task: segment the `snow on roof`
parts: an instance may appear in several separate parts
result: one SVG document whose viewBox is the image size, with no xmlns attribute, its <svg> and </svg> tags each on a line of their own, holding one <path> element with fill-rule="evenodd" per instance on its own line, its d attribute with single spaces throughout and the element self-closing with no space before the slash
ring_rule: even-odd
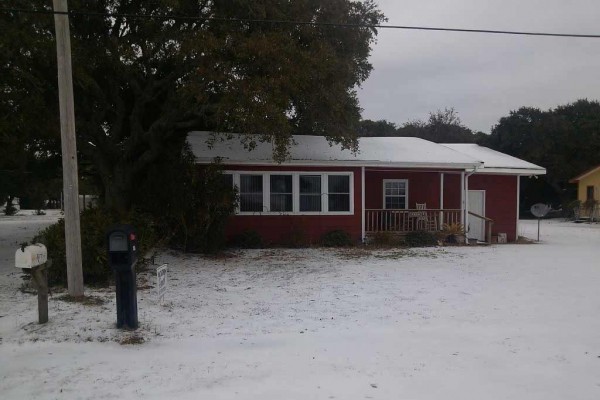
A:
<svg viewBox="0 0 600 400">
<path fill-rule="evenodd" d="M 326 138 L 319 136 L 294 136 L 295 145 L 290 148 L 290 159 L 284 163 L 288 165 L 327 164 L 369 166 L 390 166 L 436 168 L 454 168 L 458 169 L 473 168 L 481 166 L 482 162 L 477 158 L 438 144 L 418 138 L 410 137 L 381 137 L 359 138 L 359 153 L 353 153 L 349 150 L 342 150 L 340 146 L 336 144 L 330 145 Z M 246 150 L 241 143 L 238 135 L 233 135 L 232 139 L 216 140 L 212 148 L 207 145 L 207 141 L 211 138 L 212 132 L 195 132 L 188 133 L 188 141 L 199 163 L 209 163 L 216 157 L 221 157 L 225 163 L 252 164 L 274 164 L 272 144 L 257 142 L 256 148 L 251 151 Z"/>
<path fill-rule="evenodd" d="M 539 166 L 518 158 L 475 144 L 465 143 L 459 144 L 441 144 L 444 146 L 469 156 L 483 161 L 484 165 L 478 172 L 485 173 L 499 173 L 523 175 L 542 175 L 546 173 L 545 168 Z"/>
</svg>

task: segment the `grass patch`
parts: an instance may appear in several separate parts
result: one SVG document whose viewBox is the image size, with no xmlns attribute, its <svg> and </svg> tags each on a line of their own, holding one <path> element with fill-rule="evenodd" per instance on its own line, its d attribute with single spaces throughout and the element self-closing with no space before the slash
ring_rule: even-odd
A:
<svg viewBox="0 0 600 400">
<path fill-rule="evenodd" d="M 144 343 L 145 339 L 141 336 L 137 334 L 133 334 L 122 338 L 119 340 L 119 344 L 122 345 L 140 345 Z"/>
<path fill-rule="evenodd" d="M 423 256 L 423 254 L 412 250 L 393 250 L 395 251 L 391 251 L 383 253 L 378 253 L 373 255 L 374 258 L 381 259 L 395 259 L 411 257 L 416 257 Z"/>
<path fill-rule="evenodd" d="M 372 255 L 372 250 L 367 248 L 353 247 L 351 248 L 347 248 L 339 250 L 335 253 L 337 257 L 346 260 L 359 259 L 369 257 Z"/>
</svg>

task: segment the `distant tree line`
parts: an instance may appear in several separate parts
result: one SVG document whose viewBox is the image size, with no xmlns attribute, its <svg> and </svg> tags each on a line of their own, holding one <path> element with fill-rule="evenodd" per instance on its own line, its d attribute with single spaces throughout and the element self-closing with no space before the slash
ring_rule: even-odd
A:
<svg viewBox="0 0 600 400">
<path fill-rule="evenodd" d="M 359 136 L 377 136 L 418 137 L 438 143 L 476 143 L 528 161 L 546 168 L 547 175 L 538 179 L 527 179 L 522 181 L 522 208 L 527 208 L 534 203 L 539 202 L 551 203 L 555 207 L 566 206 L 576 198 L 576 187 L 567 181 L 582 172 L 600 164 L 600 103 L 595 100 L 581 99 L 569 104 L 546 110 L 530 107 L 522 107 L 499 120 L 489 135 L 482 132 L 475 132 L 463 125 L 453 108 L 431 113 L 427 121 L 412 121 L 400 126 L 384 120 L 378 121 L 362 120 L 359 130 Z"/>
</svg>

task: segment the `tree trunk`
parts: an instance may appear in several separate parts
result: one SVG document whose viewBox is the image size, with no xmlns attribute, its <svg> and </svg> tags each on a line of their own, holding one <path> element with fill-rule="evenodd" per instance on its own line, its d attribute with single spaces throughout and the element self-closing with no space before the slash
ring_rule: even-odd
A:
<svg viewBox="0 0 600 400">
<path fill-rule="evenodd" d="M 105 205 L 109 208 L 124 213 L 130 210 L 132 202 L 132 194 L 134 178 L 130 168 L 128 168 L 120 164 L 113 167 L 112 175 L 108 177 L 103 177 L 104 197 Z"/>
</svg>

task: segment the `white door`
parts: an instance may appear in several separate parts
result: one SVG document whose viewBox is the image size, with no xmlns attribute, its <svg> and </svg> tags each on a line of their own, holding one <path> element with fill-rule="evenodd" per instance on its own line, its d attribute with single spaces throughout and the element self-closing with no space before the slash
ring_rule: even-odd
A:
<svg viewBox="0 0 600 400">
<path fill-rule="evenodd" d="M 468 211 L 485 217 L 485 190 L 468 190 Z M 476 239 L 480 241 L 485 241 L 485 220 L 482 219 L 469 214 L 468 217 L 467 238 Z"/>
</svg>

